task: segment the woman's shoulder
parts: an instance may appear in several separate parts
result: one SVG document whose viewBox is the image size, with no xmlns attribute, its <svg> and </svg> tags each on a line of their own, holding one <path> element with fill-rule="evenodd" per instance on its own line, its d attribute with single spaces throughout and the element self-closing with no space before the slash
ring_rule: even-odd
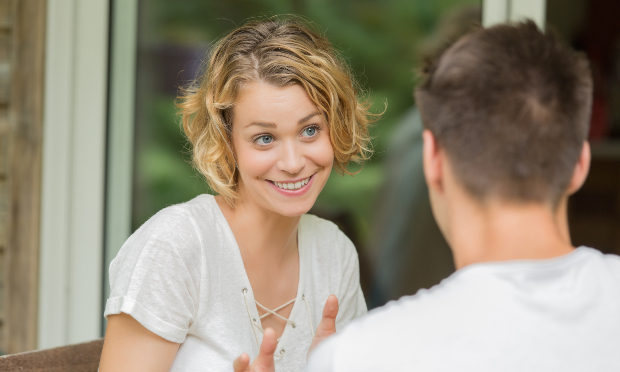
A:
<svg viewBox="0 0 620 372">
<path fill-rule="evenodd" d="M 171 205 L 162 209 L 151 218 L 160 217 L 167 217 L 180 216 L 182 215 L 187 217 L 201 215 L 201 216 L 215 214 L 219 211 L 214 195 L 202 194 L 188 201 Z"/>
<path fill-rule="evenodd" d="M 343 233 L 340 229 L 334 222 L 309 214 L 304 214 L 300 221 L 301 233 L 305 240 L 313 246 L 313 250 L 319 250 L 321 254 L 343 256 L 349 256 L 357 258 L 357 252 L 355 247 L 347 235 Z"/>
<path fill-rule="evenodd" d="M 301 216 L 300 222 L 301 228 L 305 230 L 314 234 L 318 234 L 326 239 L 339 237 L 342 236 L 346 238 L 344 234 L 337 225 L 333 222 L 310 214 L 305 214 Z"/>
<path fill-rule="evenodd" d="M 198 229 L 198 221 L 214 222 L 218 220 L 219 209 L 212 195 L 202 194 L 189 201 L 177 204 L 171 205 L 160 210 L 145 222 L 139 229 L 144 229 L 162 231 L 171 231 L 169 232 L 182 231 L 187 232 L 188 228 Z"/>
<path fill-rule="evenodd" d="M 180 253 L 199 250 L 208 232 L 204 230 L 214 225 L 218 220 L 219 209 L 212 195 L 200 195 L 195 198 L 186 202 L 169 206 L 159 211 L 140 226 L 125 243 L 121 251 L 128 250 L 142 250 L 145 246 L 150 245 L 176 248 Z"/>
</svg>

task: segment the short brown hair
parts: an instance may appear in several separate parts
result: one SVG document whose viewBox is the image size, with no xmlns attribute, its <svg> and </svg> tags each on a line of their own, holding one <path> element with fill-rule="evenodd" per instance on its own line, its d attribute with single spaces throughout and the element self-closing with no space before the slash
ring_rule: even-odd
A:
<svg viewBox="0 0 620 372">
<path fill-rule="evenodd" d="M 325 115 L 335 156 L 334 164 L 337 171 L 350 174 L 346 168 L 350 160 L 360 163 L 369 158 L 372 152 L 368 127 L 379 116 L 370 113 L 368 101 L 359 95 L 361 91 L 342 57 L 335 51 L 330 43 L 313 25 L 301 18 L 292 16 L 277 16 L 265 19 L 252 21 L 232 31 L 219 40 L 212 48 L 205 73 L 189 87 L 181 92 L 177 102 L 182 118 L 183 129 L 193 148 L 193 164 L 205 177 L 210 187 L 224 198 L 231 206 L 238 196 L 236 192 L 238 174 L 231 146 L 232 110 L 241 85 L 253 81 L 263 81 L 279 87 L 299 83 L 306 91 L 310 98 Z"/>
<path fill-rule="evenodd" d="M 592 81 L 588 61 L 584 55 L 573 50 L 552 33 L 543 34 L 531 20 L 513 25 L 500 25 L 485 29 L 479 29 L 457 41 L 426 68 L 424 80 L 416 90 L 416 99 L 421 111 L 424 126 L 432 132 L 441 148 L 445 149 L 459 181 L 471 195 L 479 199 L 494 195 L 508 201 L 523 202 L 551 202 L 555 205 L 567 188 L 588 132 L 592 98 Z"/>
</svg>

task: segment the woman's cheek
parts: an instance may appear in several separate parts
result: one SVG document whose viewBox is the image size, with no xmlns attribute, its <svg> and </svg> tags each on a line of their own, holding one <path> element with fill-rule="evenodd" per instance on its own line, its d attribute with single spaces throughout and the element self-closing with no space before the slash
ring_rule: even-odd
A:
<svg viewBox="0 0 620 372">
<path fill-rule="evenodd" d="M 331 167 L 333 163 L 334 159 L 334 153 L 332 145 L 330 140 L 328 136 L 324 136 L 315 142 L 317 146 L 312 150 L 313 161 L 318 165 L 325 167 Z"/>
<path fill-rule="evenodd" d="M 271 169 L 272 165 L 275 161 L 275 156 L 273 151 L 255 149 L 250 147 L 238 152 L 239 157 L 238 162 L 241 172 L 247 172 L 253 177 L 257 177 L 266 173 Z"/>
</svg>

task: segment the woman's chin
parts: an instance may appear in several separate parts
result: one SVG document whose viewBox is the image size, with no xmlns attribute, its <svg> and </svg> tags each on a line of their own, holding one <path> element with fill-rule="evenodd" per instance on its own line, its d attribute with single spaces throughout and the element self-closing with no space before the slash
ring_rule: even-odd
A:
<svg viewBox="0 0 620 372">
<path fill-rule="evenodd" d="M 275 211 L 283 216 L 288 217 L 297 217 L 302 215 L 308 212 L 312 207 L 314 203 L 314 199 L 312 202 L 307 201 L 303 202 L 281 203 L 276 203 L 280 205 L 274 205 L 274 211 Z"/>
</svg>

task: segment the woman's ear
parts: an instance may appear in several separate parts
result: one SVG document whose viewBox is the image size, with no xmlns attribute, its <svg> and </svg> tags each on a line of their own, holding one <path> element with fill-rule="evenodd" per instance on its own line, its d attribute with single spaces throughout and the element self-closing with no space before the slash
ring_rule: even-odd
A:
<svg viewBox="0 0 620 372">
<path fill-rule="evenodd" d="M 575 166 L 572 177 L 567 190 L 567 194 L 570 195 L 574 193 L 580 189 L 585 181 L 589 172 L 591 160 L 591 153 L 590 146 L 588 141 L 584 141 L 580 156 Z"/>
<path fill-rule="evenodd" d="M 423 164 L 425 177 L 429 190 L 443 192 L 443 161 L 442 157 L 443 155 L 440 150 L 436 139 L 430 130 L 427 129 L 422 132 L 423 142 Z"/>
</svg>

